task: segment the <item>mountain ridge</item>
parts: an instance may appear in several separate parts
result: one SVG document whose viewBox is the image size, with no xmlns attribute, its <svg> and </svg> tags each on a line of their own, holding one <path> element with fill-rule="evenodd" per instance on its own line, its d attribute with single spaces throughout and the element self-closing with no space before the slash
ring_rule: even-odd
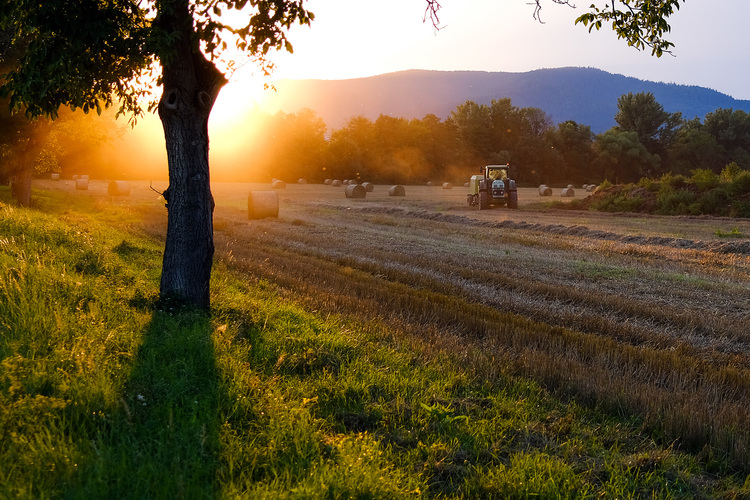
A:
<svg viewBox="0 0 750 500">
<path fill-rule="evenodd" d="M 360 78 L 341 80 L 280 80 L 275 84 L 276 92 L 268 97 L 269 108 L 293 114 L 303 108 L 311 109 L 323 119 L 331 130 L 343 127 L 349 119 L 360 115 L 374 121 L 380 114 L 411 119 L 433 114 L 445 120 L 457 106 L 467 101 L 473 101 L 479 104 L 490 104 L 493 99 L 510 98 L 513 105 L 519 107 L 536 107 L 545 111 L 556 124 L 570 119 L 591 127 L 593 132 L 600 133 L 615 125 L 614 117 L 617 111 L 617 98 L 626 93 L 651 92 L 667 112 L 680 111 L 686 119 L 701 118 L 719 108 L 741 109 L 750 113 L 750 100 L 741 100 L 705 87 L 650 81 L 607 72 L 596 68 L 565 67 L 539 69 L 521 73 L 476 71 L 407 70 Z"/>
</svg>

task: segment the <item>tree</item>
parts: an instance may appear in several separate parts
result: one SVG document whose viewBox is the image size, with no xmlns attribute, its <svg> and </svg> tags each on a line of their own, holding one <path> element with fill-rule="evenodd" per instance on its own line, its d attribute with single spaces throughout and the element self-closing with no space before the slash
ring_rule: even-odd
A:
<svg viewBox="0 0 750 500">
<path fill-rule="evenodd" d="M 157 109 L 164 128 L 170 183 L 164 194 L 168 209 L 168 224 L 160 289 L 162 299 L 174 299 L 203 308 L 210 306 L 209 285 L 213 254 L 213 199 L 211 194 L 208 159 L 208 118 L 219 91 L 227 82 L 225 74 L 231 65 L 220 71 L 221 55 L 231 46 L 251 55 L 265 72 L 272 68 L 266 57 L 271 49 L 293 50 L 284 32 L 295 23 L 309 24 L 314 16 L 303 7 L 304 0 L 51 0 L 43 2 L 28 0 L 5 0 L 0 7 L 0 28 L 12 29 L 14 43 L 23 47 L 21 60 L 8 74 L 1 91 L 16 110 L 25 105 L 26 115 L 56 117 L 61 106 L 98 111 L 117 103 L 121 112 L 137 118 L 144 113 L 144 100 L 149 98 L 149 89 L 143 85 L 158 72 L 157 81 L 163 89 L 158 103 L 152 98 L 148 109 Z M 242 13 L 242 21 L 233 26 L 221 15 L 232 10 Z"/>
<path fill-rule="evenodd" d="M 723 109 L 721 108 L 705 115 L 703 129 L 714 137 L 721 148 L 723 157 L 722 166 L 735 161 L 743 168 L 750 168 L 750 114 L 742 110 Z"/>
<path fill-rule="evenodd" d="M 559 124 L 556 129 L 551 129 L 548 133 L 548 140 L 556 152 L 560 154 L 560 163 L 556 165 L 548 175 L 545 182 L 589 182 L 593 180 L 589 168 L 593 162 L 594 154 L 593 145 L 594 135 L 589 126 L 579 124 L 574 121 L 566 121 Z"/>
<path fill-rule="evenodd" d="M 723 148 L 719 144 L 714 136 L 705 129 L 698 118 L 686 122 L 678 131 L 675 139 L 670 146 L 668 154 L 672 173 L 677 174 L 689 175 L 692 170 L 699 169 L 710 169 L 716 173 L 720 172 L 727 163 Z"/>
<path fill-rule="evenodd" d="M 611 179 L 617 182 L 634 182 L 646 175 L 652 174 L 659 164 L 659 156 L 650 154 L 639 140 L 636 133 L 632 131 L 621 131 L 615 127 L 597 136 L 595 144 L 596 157 L 595 164 L 599 168 L 600 177 Z"/>
<path fill-rule="evenodd" d="M 635 132 L 641 142 L 651 154 L 656 154 L 663 160 L 667 159 L 666 151 L 675 139 L 682 117 L 681 113 L 670 113 L 665 111 L 661 104 L 657 102 L 653 94 L 640 92 L 635 94 L 629 93 L 621 96 L 618 100 L 618 111 L 614 117 L 620 130 Z"/>
</svg>

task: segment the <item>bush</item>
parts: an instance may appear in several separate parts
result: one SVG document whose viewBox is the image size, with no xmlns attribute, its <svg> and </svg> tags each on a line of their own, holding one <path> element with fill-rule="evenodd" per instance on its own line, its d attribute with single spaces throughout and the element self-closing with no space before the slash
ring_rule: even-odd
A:
<svg viewBox="0 0 750 500">
<path fill-rule="evenodd" d="M 750 171 L 743 170 L 736 175 L 728 189 L 732 195 L 737 197 L 750 194 Z"/>
<path fill-rule="evenodd" d="M 734 181 L 740 173 L 745 172 L 736 162 L 731 162 L 724 167 L 721 172 L 720 177 L 721 181 L 726 183 L 730 183 Z"/>
<path fill-rule="evenodd" d="M 598 186 L 597 191 L 602 191 L 610 188 L 614 185 L 608 179 L 604 179 L 600 185 Z"/>
<path fill-rule="evenodd" d="M 648 190 L 652 192 L 656 192 L 660 189 L 660 184 L 657 180 L 647 177 L 643 177 L 638 181 L 638 186 Z"/>
<path fill-rule="evenodd" d="M 662 186 L 666 186 L 677 189 L 684 188 L 688 183 L 688 178 L 682 175 L 674 175 L 670 173 L 666 173 L 661 177 L 660 181 Z"/>
<path fill-rule="evenodd" d="M 641 210 L 645 202 L 641 194 L 645 193 L 643 188 L 639 188 L 634 184 L 629 184 L 625 186 L 620 186 L 603 195 L 603 197 L 594 201 L 590 206 L 595 210 L 610 212 L 637 212 Z"/>
<path fill-rule="evenodd" d="M 657 204 L 658 206 L 657 213 L 664 215 L 698 215 L 701 213 L 700 206 L 697 202 L 697 194 L 686 189 L 663 189 L 657 197 Z"/>
<path fill-rule="evenodd" d="M 698 202 L 701 208 L 702 213 L 720 216 L 726 216 L 730 214 L 731 204 L 731 197 L 728 191 L 724 188 L 716 188 L 707 192 L 698 199 Z"/>
<path fill-rule="evenodd" d="M 701 191 L 708 191 L 717 187 L 720 183 L 719 176 L 709 169 L 696 169 L 691 171 L 691 182 Z"/>
</svg>

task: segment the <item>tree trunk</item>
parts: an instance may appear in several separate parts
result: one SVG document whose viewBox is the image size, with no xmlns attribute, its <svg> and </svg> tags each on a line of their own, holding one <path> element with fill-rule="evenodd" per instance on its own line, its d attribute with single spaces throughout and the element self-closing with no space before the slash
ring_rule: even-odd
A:
<svg viewBox="0 0 750 500">
<path fill-rule="evenodd" d="M 28 207 L 31 203 L 31 189 L 32 173 L 30 169 L 23 169 L 15 174 L 11 181 L 11 194 L 17 201 L 20 206 Z"/>
<path fill-rule="evenodd" d="M 213 236 L 213 214 L 214 204 L 210 186 L 208 144 L 208 118 L 219 91 L 227 79 L 191 44 L 192 22 L 187 1 L 178 0 L 170 16 L 161 20 L 165 26 L 181 35 L 169 57 L 162 57 L 163 81 L 163 93 L 159 106 L 159 114 L 165 134 L 169 174 L 169 186 L 164 195 L 167 202 L 168 224 L 160 288 L 161 300 L 173 300 L 201 308 L 210 307 L 210 278 L 214 251 Z"/>
</svg>

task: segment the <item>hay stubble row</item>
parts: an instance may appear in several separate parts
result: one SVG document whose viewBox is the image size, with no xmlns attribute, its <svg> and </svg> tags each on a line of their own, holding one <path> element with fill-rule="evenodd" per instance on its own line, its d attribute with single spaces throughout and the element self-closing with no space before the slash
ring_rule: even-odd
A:
<svg viewBox="0 0 750 500">
<path fill-rule="evenodd" d="M 675 227 L 665 218 L 652 218 L 651 231 L 666 227 L 665 238 L 627 238 L 627 217 L 590 215 L 611 233 L 623 232 L 623 239 L 599 238 L 600 230 L 544 231 L 544 227 L 574 228 L 590 214 L 570 213 L 567 225 L 561 213 L 535 210 L 472 212 L 457 204 L 440 206 L 439 199 L 394 206 L 287 198 L 284 217 L 248 224 L 230 209 L 216 214 L 234 222 L 217 234 L 218 255 L 255 278 L 269 280 L 317 310 L 383 321 L 402 334 L 452 338 L 456 350 L 479 350 L 511 372 L 534 377 L 556 389 L 594 403 L 637 414 L 680 444 L 696 448 L 709 444 L 734 457 L 737 464 L 750 458 L 750 435 L 746 430 L 750 421 L 750 255 L 721 251 L 683 230 L 681 247 L 671 246 L 667 233 Z M 486 218 L 543 221 L 546 214 L 557 223 L 544 226 L 536 223 L 497 227 Z M 720 220 L 675 220 L 686 227 L 695 226 L 696 235 L 706 235 L 703 225 L 726 223 Z M 474 366 L 479 375 L 489 368 Z"/>
<path fill-rule="evenodd" d="M 714 235 L 717 229 L 750 234 L 750 222 L 709 218 L 676 218 L 549 210 L 532 205 L 540 200 L 536 188 L 521 192 L 519 210 L 468 210 L 463 190 L 408 186 L 406 198 L 388 198 L 387 187 L 379 186 L 363 200 L 347 199 L 339 187 L 293 184 L 279 194 L 279 218 L 247 221 L 247 192 L 259 186 L 226 185 L 215 188 L 217 258 L 247 274 L 249 279 L 266 279 L 310 307 L 331 314 L 351 315 L 388 324 L 396 336 L 419 335 L 472 361 L 471 371 L 490 380 L 497 370 L 534 377 L 551 388 L 592 403 L 635 414 L 680 445 L 701 449 L 706 443 L 731 456 L 737 464 L 750 463 L 750 319 L 750 257 L 745 240 L 728 243 Z M 156 235 L 163 235 L 163 220 L 149 229 Z"/>
</svg>

